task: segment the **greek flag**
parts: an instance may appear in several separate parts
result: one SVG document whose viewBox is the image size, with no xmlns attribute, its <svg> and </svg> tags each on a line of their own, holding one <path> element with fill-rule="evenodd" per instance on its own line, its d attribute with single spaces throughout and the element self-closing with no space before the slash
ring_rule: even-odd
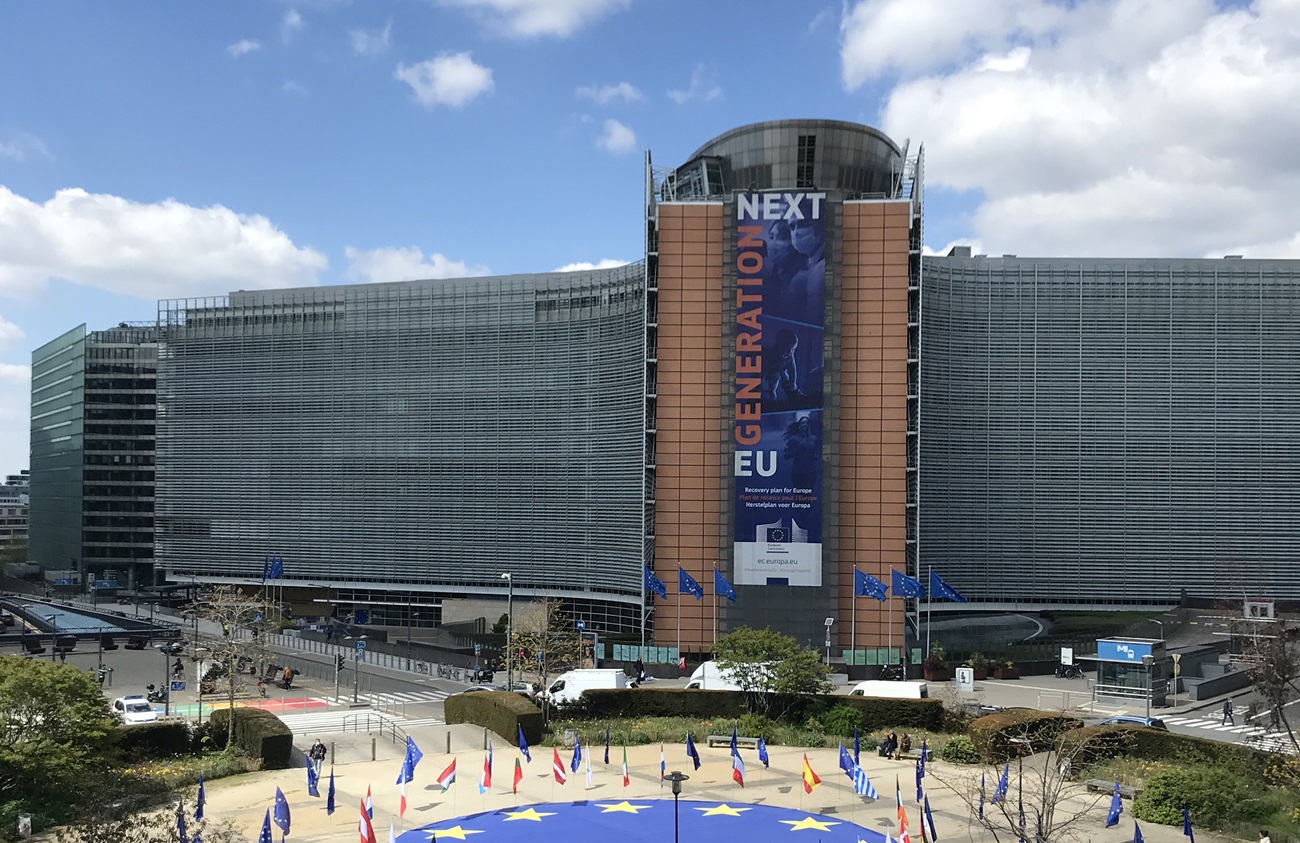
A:
<svg viewBox="0 0 1300 843">
<path fill-rule="evenodd" d="M 860 766 L 855 765 L 852 774 L 853 783 L 854 789 L 857 794 L 874 800 L 879 798 L 878 793 L 865 773 Z"/>
</svg>

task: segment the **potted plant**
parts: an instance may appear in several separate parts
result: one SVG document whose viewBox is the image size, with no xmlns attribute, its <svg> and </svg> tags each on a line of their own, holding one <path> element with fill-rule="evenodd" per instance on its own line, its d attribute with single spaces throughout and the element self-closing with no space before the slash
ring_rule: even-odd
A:
<svg viewBox="0 0 1300 843">
<path fill-rule="evenodd" d="M 973 678 L 977 681 L 988 679 L 989 665 L 989 660 L 979 652 L 972 653 L 965 666 L 973 669 Z"/>
<path fill-rule="evenodd" d="M 936 643 L 923 663 L 923 674 L 926 681 L 937 682 L 946 681 L 951 678 L 951 673 L 945 660 L 945 651 Z"/>
<path fill-rule="evenodd" d="M 1020 674 L 1013 662 L 1008 660 L 994 669 L 994 678 L 1006 680 L 1013 679 L 1020 679 Z"/>
</svg>

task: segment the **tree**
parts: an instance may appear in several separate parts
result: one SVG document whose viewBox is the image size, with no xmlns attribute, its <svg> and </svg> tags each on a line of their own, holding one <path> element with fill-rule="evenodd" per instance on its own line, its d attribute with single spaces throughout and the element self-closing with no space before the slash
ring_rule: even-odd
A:
<svg viewBox="0 0 1300 843">
<path fill-rule="evenodd" d="M 1083 822 L 1105 797 L 1089 793 L 1085 784 L 1071 779 L 1078 768 L 1083 745 L 1067 751 L 1059 740 L 1046 752 L 1029 756 L 1029 736 L 1027 728 L 1024 734 L 1010 741 L 1023 752 L 1011 763 L 982 767 L 973 772 L 960 772 L 955 776 L 943 776 L 930 767 L 927 775 L 954 792 L 969 807 L 971 823 L 988 831 L 994 841 L 1036 840 L 1040 843 L 1062 843 L 1073 840 L 1092 840 L 1095 835 L 1094 817 L 1084 827 Z M 1001 799 L 994 800 L 1005 770 L 1007 784 Z"/>
<path fill-rule="evenodd" d="M 95 677 L 70 665 L 6 656 L 0 658 L 0 801 L 29 799 L 55 793 L 102 762 L 116 740 L 117 729 Z"/>
<path fill-rule="evenodd" d="M 774 695 L 823 694 L 831 691 L 829 667 L 823 664 L 818 651 L 800 647 L 795 639 L 767 628 L 760 630 L 744 627 L 718 638 L 713 647 L 713 653 L 719 669 L 745 693 L 747 706 L 754 713 L 769 713 Z"/>
<path fill-rule="evenodd" d="M 554 599 L 544 599 L 532 604 L 532 610 L 517 613 L 508 651 L 514 655 L 514 668 L 520 678 L 534 674 L 543 689 L 549 687 L 549 677 L 582 664 L 583 645 L 575 624 L 563 610 L 562 603 Z M 544 716 L 548 714 L 549 705 L 544 702 Z"/>
<path fill-rule="evenodd" d="M 490 632 L 494 635 L 505 635 L 509 627 L 509 615 L 503 612 L 499 619 L 492 625 Z"/>
<path fill-rule="evenodd" d="M 261 624 L 272 616 L 273 608 L 258 595 L 250 595 L 232 586 L 222 584 L 205 588 L 188 608 L 200 618 L 218 625 L 222 631 L 221 637 L 208 640 L 203 646 L 224 673 L 222 685 L 230 707 L 233 711 L 238 692 L 247 686 L 236 679 L 243 664 L 250 664 L 258 670 L 267 661 L 268 653 L 260 633 Z M 234 745 L 235 717 L 230 717 L 228 725 L 227 745 Z"/>
<path fill-rule="evenodd" d="M 1283 729 L 1293 749 L 1300 753 L 1300 741 L 1289 719 L 1287 707 L 1300 696 L 1300 654 L 1297 650 L 1295 641 L 1282 620 L 1249 620 L 1247 643 L 1243 654 L 1249 663 L 1248 674 L 1254 688 L 1263 700 L 1271 718 L 1271 727 Z"/>
<path fill-rule="evenodd" d="M 230 820 L 192 822 L 192 799 L 181 803 L 175 794 L 157 793 L 145 795 L 138 793 L 128 779 L 111 777 L 89 784 L 79 805 L 79 810 L 71 823 L 59 829 L 56 835 L 59 843 L 179 843 L 177 812 L 184 811 L 187 835 L 199 831 L 205 843 L 247 843 L 247 839 Z M 168 805 L 162 808 L 155 807 L 161 800 Z"/>
</svg>

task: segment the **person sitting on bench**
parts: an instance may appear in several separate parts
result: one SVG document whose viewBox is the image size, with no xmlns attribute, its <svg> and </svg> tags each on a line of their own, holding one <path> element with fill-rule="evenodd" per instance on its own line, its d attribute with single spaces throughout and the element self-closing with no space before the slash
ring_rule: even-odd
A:
<svg viewBox="0 0 1300 843">
<path fill-rule="evenodd" d="M 896 761 L 911 752 L 912 740 L 909 734 L 905 733 L 904 734 L 898 743 L 897 750 L 895 756 Z"/>
<path fill-rule="evenodd" d="M 898 745 L 898 740 L 896 734 L 892 731 L 887 733 L 880 743 L 878 751 L 881 757 L 889 758 L 893 757 Z"/>
</svg>

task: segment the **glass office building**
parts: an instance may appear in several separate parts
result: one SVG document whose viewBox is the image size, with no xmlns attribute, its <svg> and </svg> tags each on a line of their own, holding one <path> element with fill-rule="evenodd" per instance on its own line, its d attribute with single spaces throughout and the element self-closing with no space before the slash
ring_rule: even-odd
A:
<svg viewBox="0 0 1300 843">
<path fill-rule="evenodd" d="M 1197 597 L 1259 595 L 1300 599 L 1295 559 L 1300 558 L 1300 483 L 1300 266 L 1300 260 L 1182 260 L 973 257 L 967 253 L 925 258 L 921 371 L 921 565 L 939 570 L 970 599 L 985 602 L 1176 602 L 1183 591 Z"/>
<path fill-rule="evenodd" d="M 445 597 L 507 594 L 501 573 L 511 572 L 517 597 L 541 593 L 564 597 L 606 631 L 638 630 L 643 558 L 644 265 L 637 263 L 608 270 L 230 293 L 226 298 L 161 301 L 160 387 L 157 558 L 172 579 L 259 581 L 267 556 L 282 557 L 286 585 L 323 589 L 322 599 L 362 605 L 400 602 L 415 593 L 421 606 Z"/>
</svg>

